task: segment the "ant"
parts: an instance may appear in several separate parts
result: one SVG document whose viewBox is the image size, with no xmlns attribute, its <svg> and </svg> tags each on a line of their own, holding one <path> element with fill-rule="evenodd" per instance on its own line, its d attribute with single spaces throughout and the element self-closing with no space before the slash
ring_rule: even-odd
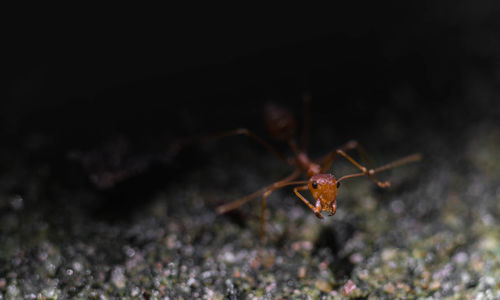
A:
<svg viewBox="0 0 500 300">
<path fill-rule="evenodd" d="M 211 136 L 217 138 L 240 135 L 244 135 L 253 139 L 281 160 L 295 168 L 291 174 L 284 178 L 258 190 L 248 195 L 216 208 L 217 214 L 224 214 L 241 206 L 257 197 L 262 196 L 260 239 L 263 243 L 265 236 L 265 218 L 266 200 L 275 190 L 288 186 L 296 185 L 293 190 L 296 196 L 320 219 L 324 218 L 322 212 L 327 211 L 331 217 L 336 213 L 337 207 L 336 200 L 341 182 L 348 179 L 365 176 L 382 188 L 387 188 L 391 185 L 389 181 L 380 181 L 375 178 L 375 174 L 412 162 L 419 161 L 423 157 L 419 152 L 397 160 L 377 168 L 368 168 L 359 163 L 345 152 L 356 150 L 364 161 L 367 157 L 364 148 L 356 141 L 351 141 L 329 153 L 325 156 L 317 160 L 311 160 L 306 153 L 307 141 L 307 130 L 309 126 L 309 120 L 307 112 L 310 100 L 310 95 L 304 95 L 305 112 L 302 136 L 302 144 L 300 148 L 295 139 L 296 121 L 292 114 L 287 109 L 271 104 L 266 107 L 265 114 L 265 123 L 270 134 L 277 142 L 287 142 L 295 157 L 286 158 L 274 147 L 248 129 L 242 128 Z M 343 176 L 337 179 L 333 174 L 327 173 L 335 159 L 338 155 L 342 156 L 357 168 L 360 172 Z M 299 192 L 309 190 L 314 199 L 314 205 Z M 303 172 L 309 180 L 301 181 L 295 181 Z"/>
</svg>

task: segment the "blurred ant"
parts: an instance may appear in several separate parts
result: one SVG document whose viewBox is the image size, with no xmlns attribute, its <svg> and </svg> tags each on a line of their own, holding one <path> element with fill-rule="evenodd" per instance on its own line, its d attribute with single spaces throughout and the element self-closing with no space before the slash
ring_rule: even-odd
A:
<svg viewBox="0 0 500 300">
<path fill-rule="evenodd" d="M 216 138 L 239 135 L 245 135 L 253 139 L 284 162 L 296 168 L 292 173 L 283 179 L 275 182 L 248 195 L 226 204 L 217 207 L 217 214 L 223 214 L 237 208 L 257 197 L 262 196 L 260 237 L 263 242 L 265 235 L 265 217 L 266 201 L 273 191 L 286 186 L 297 185 L 293 190 L 295 194 L 318 218 L 323 219 L 322 211 L 327 211 L 331 217 L 336 213 L 337 208 L 336 199 L 341 182 L 351 178 L 366 176 L 381 188 L 386 188 L 390 186 L 389 181 L 380 181 L 375 178 L 374 174 L 412 162 L 419 161 L 422 157 L 420 153 L 413 154 L 387 164 L 377 168 L 368 168 L 359 163 L 345 152 L 355 149 L 364 160 L 367 156 L 363 148 L 357 141 L 351 141 L 339 148 L 332 151 L 325 156 L 317 160 L 311 160 L 306 153 L 307 141 L 307 130 L 309 126 L 309 121 L 307 112 L 310 99 L 309 95 L 304 95 L 305 112 L 302 139 L 302 145 L 300 149 L 294 138 L 296 127 L 296 121 L 292 114 L 287 110 L 272 104 L 267 106 L 265 112 L 265 123 L 270 134 L 277 142 L 287 142 L 295 157 L 287 159 L 271 145 L 247 129 L 242 128 L 212 136 Z M 337 155 L 343 156 L 361 172 L 343 176 L 338 179 L 332 174 L 327 173 Z M 298 191 L 309 190 L 315 200 L 314 205 Z M 303 173 L 307 175 L 308 181 L 293 181 Z"/>
</svg>

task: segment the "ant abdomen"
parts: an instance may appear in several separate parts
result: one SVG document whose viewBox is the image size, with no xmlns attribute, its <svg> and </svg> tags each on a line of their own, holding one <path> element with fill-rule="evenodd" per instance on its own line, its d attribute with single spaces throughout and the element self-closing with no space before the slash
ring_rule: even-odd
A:
<svg viewBox="0 0 500 300">
<path fill-rule="evenodd" d="M 294 117 L 292 113 L 288 110 L 282 107 L 278 106 L 274 104 L 267 104 L 265 111 L 265 120 L 267 128 L 270 134 L 275 140 L 280 141 L 288 141 L 294 137 L 296 129 L 296 122 Z"/>
</svg>

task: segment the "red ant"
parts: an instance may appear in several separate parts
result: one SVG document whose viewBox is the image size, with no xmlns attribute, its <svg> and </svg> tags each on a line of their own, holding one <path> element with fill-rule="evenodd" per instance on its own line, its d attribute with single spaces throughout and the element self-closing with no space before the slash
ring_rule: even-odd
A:
<svg viewBox="0 0 500 300">
<path fill-rule="evenodd" d="M 357 141 L 351 141 L 339 148 L 334 150 L 322 158 L 314 161 L 310 159 L 306 153 L 307 133 L 309 122 L 307 115 L 307 109 L 310 97 L 306 95 L 303 100 L 306 105 L 302 139 L 302 149 L 298 146 L 294 138 L 296 126 L 295 118 L 288 110 L 271 104 L 266 108 L 265 119 L 268 131 L 273 138 L 277 141 L 287 142 L 294 154 L 293 158 L 287 159 L 271 145 L 247 129 L 242 128 L 212 136 L 218 138 L 237 135 L 244 135 L 249 136 L 283 161 L 296 168 L 293 172 L 282 180 L 277 181 L 246 196 L 226 204 L 217 207 L 217 213 L 222 214 L 237 208 L 257 197 L 262 195 L 261 218 L 261 242 L 265 237 L 265 218 L 266 200 L 274 190 L 287 186 L 297 185 L 293 190 L 297 197 L 303 201 L 314 213 L 318 218 L 323 219 L 322 211 L 327 211 L 331 217 L 336 213 L 337 208 L 336 199 L 341 182 L 351 178 L 366 176 L 381 188 L 386 188 L 390 186 L 390 182 L 377 180 L 374 175 L 389 169 L 420 160 L 422 156 L 418 153 L 410 155 L 377 168 L 367 168 L 359 163 L 345 152 L 356 149 L 362 158 L 366 158 L 366 152 Z M 337 155 L 342 156 L 355 166 L 361 172 L 343 176 L 338 179 L 332 174 L 327 173 Z M 313 206 L 299 191 L 309 190 L 315 201 Z M 293 181 L 303 173 L 308 176 L 308 181 Z"/>
</svg>

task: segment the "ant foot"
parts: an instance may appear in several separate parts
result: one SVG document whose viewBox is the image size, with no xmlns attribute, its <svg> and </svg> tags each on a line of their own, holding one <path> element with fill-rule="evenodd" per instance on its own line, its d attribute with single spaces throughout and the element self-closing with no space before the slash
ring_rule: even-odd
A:
<svg viewBox="0 0 500 300">
<path fill-rule="evenodd" d="M 387 188 L 390 187 L 390 182 L 388 181 L 384 181 L 386 182 L 379 182 L 377 183 L 379 187 L 383 188 Z"/>
<path fill-rule="evenodd" d="M 315 212 L 316 217 L 320 219 L 323 219 L 324 218 L 322 214 L 319 212 Z"/>
</svg>

